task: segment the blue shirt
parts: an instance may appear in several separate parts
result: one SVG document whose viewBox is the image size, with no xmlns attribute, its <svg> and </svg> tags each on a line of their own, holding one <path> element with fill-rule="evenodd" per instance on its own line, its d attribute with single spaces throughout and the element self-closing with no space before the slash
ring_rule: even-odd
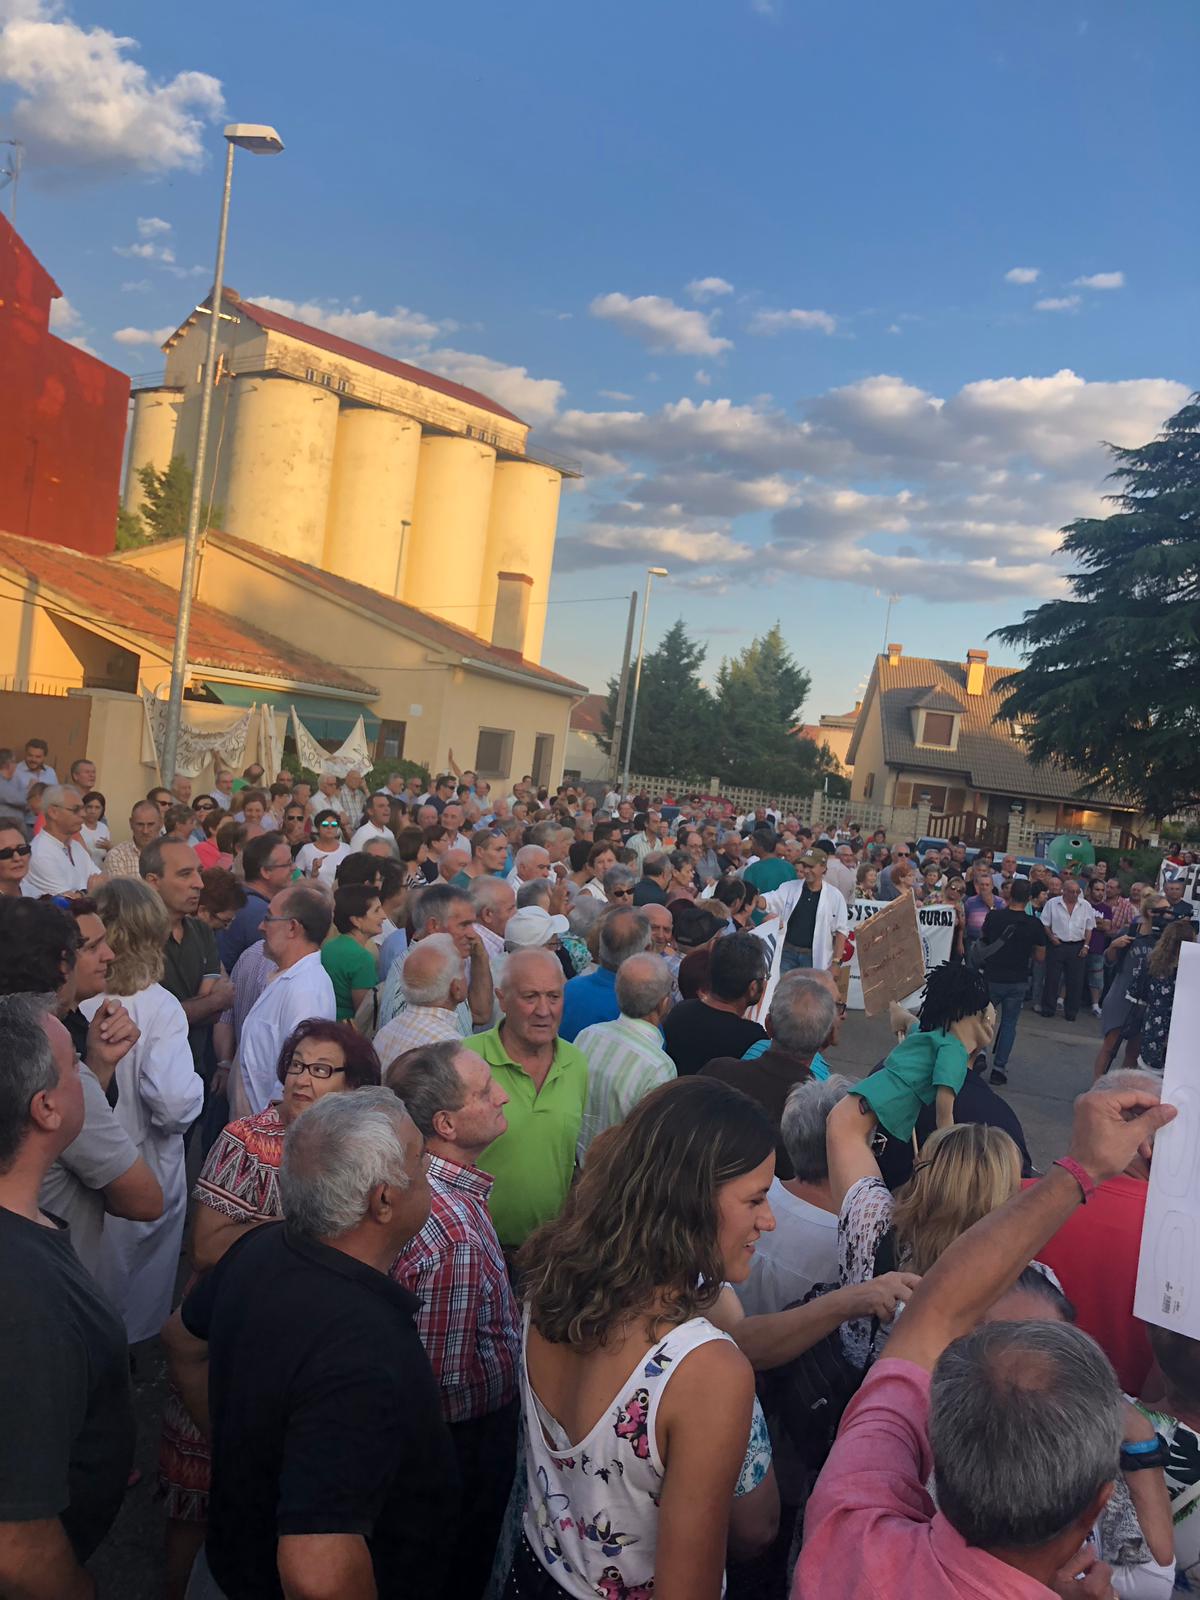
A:
<svg viewBox="0 0 1200 1600">
<path fill-rule="evenodd" d="M 217 934 L 217 944 L 222 965 L 226 973 L 231 973 L 238 958 L 245 949 L 262 938 L 261 926 L 269 908 L 269 901 L 256 891 L 247 887 L 247 897 L 245 905 L 239 909 L 230 925 Z"/>
<path fill-rule="evenodd" d="M 385 939 L 380 949 L 380 968 L 383 978 L 387 977 L 394 963 L 406 954 L 408 947 L 407 931 L 399 928 Z"/>
<path fill-rule="evenodd" d="M 617 1019 L 620 1014 L 616 993 L 616 972 L 598 966 L 595 971 L 570 979 L 565 986 L 562 1020 L 558 1031 L 560 1038 L 573 1042 L 582 1029 L 593 1024 Z"/>
<path fill-rule="evenodd" d="M 820 1081 L 826 1081 L 830 1075 L 830 1068 L 818 1051 L 814 1056 L 810 1065 L 810 1069 L 812 1076 Z M 771 1048 L 773 1042 L 770 1038 L 757 1041 L 746 1050 L 741 1059 L 747 1061 L 755 1059 Z"/>
</svg>

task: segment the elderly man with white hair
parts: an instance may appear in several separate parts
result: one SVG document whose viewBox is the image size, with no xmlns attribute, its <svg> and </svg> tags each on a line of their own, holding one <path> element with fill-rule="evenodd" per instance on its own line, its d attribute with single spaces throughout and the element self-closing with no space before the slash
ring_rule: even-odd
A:
<svg viewBox="0 0 1200 1600">
<path fill-rule="evenodd" d="M 441 1413 L 440 1393 L 415 1324 L 419 1300 L 387 1275 L 393 1260 L 427 1221 L 431 1203 L 421 1134 L 390 1089 L 368 1087 L 319 1099 L 287 1130 L 279 1183 L 286 1223 L 250 1229 L 200 1278 L 164 1331 L 173 1375 L 189 1412 L 211 1438 L 212 1478 L 206 1539 L 188 1586 L 192 1600 L 280 1592 L 320 1600 L 371 1594 L 439 1595 L 454 1548 L 446 1534 L 459 1512 L 453 1446 Z"/>
<path fill-rule="evenodd" d="M 92 878 L 97 876 L 97 869 L 80 836 L 85 819 L 81 792 L 72 785 L 48 787 L 43 796 L 44 828 L 33 839 L 28 873 L 21 883 L 21 893 L 34 899 L 46 895 L 67 895 L 86 892 Z"/>
<path fill-rule="evenodd" d="M 857 887 L 857 878 L 853 848 L 846 842 L 838 844 L 826 865 L 826 880 L 840 891 L 848 906 L 854 900 Z"/>
<path fill-rule="evenodd" d="M 474 878 L 468 890 L 475 912 L 475 929 L 491 960 L 496 961 L 504 952 L 504 936 L 507 925 L 517 906 L 517 898 L 507 880 L 490 876 Z"/>
<path fill-rule="evenodd" d="M 574 1042 L 588 1062 L 588 1090 L 577 1148 L 578 1165 L 583 1166 L 588 1148 L 597 1135 L 624 1120 L 633 1107 L 653 1089 L 677 1077 L 675 1065 L 663 1048 L 660 1024 L 671 1006 L 672 974 L 667 961 L 648 951 L 628 957 L 618 968 L 615 987 L 620 1016 L 582 1028 Z"/>
<path fill-rule="evenodd" d="M 444 932 L 427 936 L 410 948 L 402 963 L 402 981 L 407 1004 L 376 1035 L 374 1042 L 376 1051 L 384 1067 L 405 1051 L 424 1044 L 463 1039 L 463 1026 L 457 1011 L 467 996 L 465 964 L 452 937 Z"/>
<path fill-rule="evenodd" d="M 519 890 L 522 885 L 537 878 L 549 878 L 551 871 L 551 858 L 548 850 L 540 845 L 530 844 L 522 847 L 515 853 L 513 870 L 508 874 L 507 880 L 514 890 Z"/>
</svg>

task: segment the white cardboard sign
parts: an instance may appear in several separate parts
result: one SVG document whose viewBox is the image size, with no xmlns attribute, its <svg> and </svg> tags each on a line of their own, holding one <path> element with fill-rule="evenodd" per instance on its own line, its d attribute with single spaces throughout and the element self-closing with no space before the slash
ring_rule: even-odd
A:
<svg viewBox="0 0 1200 1600">
<path fill-rule="evenodd" d="M 1162 1099 L 1176 1107 L 1177 1117 L 1156 1135 L 1142 1236 L 1134 1308 L 1136 1318 L 1200 1339 L 1200 943 L 1186 943 L 1181 948 L 1163 1078 Z"/>
</svg>

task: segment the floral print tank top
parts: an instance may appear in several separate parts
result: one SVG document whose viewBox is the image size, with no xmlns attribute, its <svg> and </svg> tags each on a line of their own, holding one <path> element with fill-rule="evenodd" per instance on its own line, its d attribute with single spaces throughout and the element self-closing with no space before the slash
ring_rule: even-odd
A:
<svg viewBox="0 0 1200 1600">
<path fill-rule="evenodd" d="M 607 1410 L 584 1439 L 573 1445 L 534 1393 L 523 1361 L 522 1379 L 528 1489 L 524 1528 L 528 1543 L 546 1571 L 567 1595 L 587 1600 L 652 1600 L 659 1502 L 665 1470 L 655 1442 L 657 1411 L 667 1383 L 687 1353 L 703 1344 L 729 1336 L 698 1316 L 671 1330 L 657 1346 L 641 1357 Z M 741 1497 L 761 1483 L 770 1465 L 771 1453 L 765 1422 L 756 1399 L 747 1454 L 735 1493 Z M 525 1338 L 530 1325 L 525 1311 Z"/>
</svg>

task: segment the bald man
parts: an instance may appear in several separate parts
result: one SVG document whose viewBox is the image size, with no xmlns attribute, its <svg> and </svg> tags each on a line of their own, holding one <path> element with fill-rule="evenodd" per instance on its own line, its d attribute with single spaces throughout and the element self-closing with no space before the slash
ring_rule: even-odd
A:
<svg viewBox="0 0 1200 1600">
<path fill-rule="evenodd" d="M 509 1097 L 507 1130 L 479 1158 L 478 1165 L 495 1177 L 489 1205 L 500 1241 L 508 1253 L 517 1249 L 534 1229 L 558 1214 L 571 1184 L 587 1089 L 587 1060 L 576 1047 L 559 1037 L 565 979 L 557 957 L 548 950 L 536 948 L 517 951 L 507 957 L 497 987 L 502 1016 L 497 1027 L 468 1037 L 465 1045 L 482 1056 Z"/>
</svg>

